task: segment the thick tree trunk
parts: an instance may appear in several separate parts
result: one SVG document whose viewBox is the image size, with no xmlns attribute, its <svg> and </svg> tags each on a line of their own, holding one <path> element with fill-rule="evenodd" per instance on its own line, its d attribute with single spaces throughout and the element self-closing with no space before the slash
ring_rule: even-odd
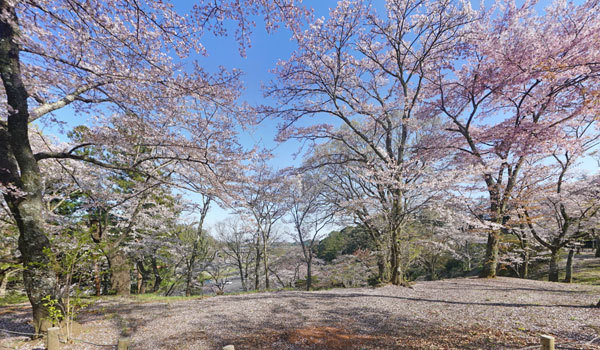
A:
<svg viewBox="0 0 600 350">
<path fill-rule="evenodd" d="M 559 265 L 560 253 L 560 249 L 555 249 L 551 250 L 551 255 L 549 265 L 549 271 L 548 280 L 554 282 L 558 282 L 559 280 Z"/>
<path fill-rule="evenodd" d="M 527 279 L 528 277 L 528 272 L 529 268 L 530 260 L 529 252 L 524 252 L 523 257 L 523 262 L 521 266 L 521 278 L 523 279 Z"/>
<path fill-rule="evenodd" d="M 388 252 L 386 247 L 377 239 L 373 238 L 375 241 L 377 252 L 376 256 L 377 260 L 378 278 L 378 283 L 382 284 L 388 282 L 390 277 L 389 270 L 390 272 L 389 266 L 389 262 L 387 258 L 387 254 Z"/>
<path fill-rule="evenodd" d="M 595 240 L 596 246 L 595 257 L 600 257 L 600 238 L 598 238 Z"/>
<path fill-rule="evenodd" d="M 141 260 L 137 262 L 138 274 L 138 286 L 137 293 L 140 294 L 145 294 L 147 288 L 148 282 L 150 279 L 150 270 L 145 267 L 144 264 L 143 260 Z"/>
<path fill-rule="evenodd" d="M 489 232 L 486 248 L 485 260 L 483 264 L 483 268 L 479 276 L 482 278 L 494 278 L 496 277 L 498 258 L 498 251 L 500 230 L 493 230 Z"/>
<path fill-rule="evenodd" d="M 186 297 L 187 297 L 191 296 L 192 292 L 192 271 L 190 268 L 187 272 L 186 277 L 186 286 L 185 293 Z"/>
<path fill-rule="evenodd" d="M 258 291 L 260 284 L 259 278 L 260 273 L 259 272 L 260 268 L 261 256 L 260 248 L 260 244 L 258 241 L 255 248 L 256 252 L 256 259 L 254 267 L 255 281 L 254 279 L 255 284 L 254 289 Z"/>
<path fill-rule="evenodd" d="M 573 264 L 573 260 L 575 251 L 572 247 L 569 251 L 567 260 L 566 265 L 566 273 L 565 277 L 564 282 L 568 283 L 572 283 Z"/>
<path fill-rule="evenodd" d="M 5 91 L 8 117 L 6 122 L 0 122 L 0 183 L 16 189 L 15 193 L 5 193 L 4 197 L 18 226 L 19 232 L 19 249 L 22 255 L 24 285 L 32 306 L 34 331 L 37 333 L 46 329 L 49 323 L 47 319 L 48 311 L 43 305 L 42 297 L 57 298 L 56 291 L 57 278 L 49 266 L 49 259 L 45 252 L 50 248 L 50 242 L 43 230 L 44 220 L 44 207 L 42 201 L 42 176 L 29 142 L 28 129 L 29 117 L 27 100 L 28 94 L 23 83 L 19 57 L 20 50 L 18 34 L 18 22 L 13 2 L 0 0 L 0 74 Z"/>
<path fill-rule="evenodd" d="M 378 277 L 378 281 L 379 283 L 383 283 L 387 280 L 386 263 L 385 258 L 382 254 L 378 254 L 377 259 Z"/>
<path fill-rule="evenodd" d="M 393 230 L 391 240 L 391 254 L 390 258 L 391 272 L 391 277 L 390 282 L 395 285 L 401 285 L 403 281 L 401 268 L 400 265 L 400 256 L 398 240 L 398 234 L 397 230 Z"/>
<path fill-rule="evenodd" d="M 96 296 L 100 296 L 101 294 L 101 285 L 100 268 L 98 260 L 95 260 L 94 263 L 94 270 L 95 290 L 95 294 Z"/>
<path fill-rule="evenodd" d="M 159 290 L 162 280 L 158 267 L 157 262 L 155 257 L 152 257 L 152 266 L 154 277 L 154 282 L 152 290 L 153 293 L 155 293 Z"/>
<path fill-rule="evenodd" d="M 130 264 L 124 253 L 120 251 L 116 251 L 109 257 L 111 269 L 111 289 L 118 295 L 122 296 L 126 296 L 130 295 L 131 291 L 131 274 L 130 276 L 131 268 Z"/>
</svg>

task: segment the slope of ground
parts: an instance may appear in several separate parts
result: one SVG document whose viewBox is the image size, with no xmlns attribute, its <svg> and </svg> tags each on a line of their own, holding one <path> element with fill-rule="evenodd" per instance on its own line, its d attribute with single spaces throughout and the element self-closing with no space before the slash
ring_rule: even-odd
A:
<svg viewBox="0 0 600 350">
<path fill-rule="evenodd" d="M 380 288 L 342 289 L 313 292 L 298 292 L 290 291 L 214 297 L 195 300 L 141 303 L 125 299 L 102 300 L 81 316 L 83 332 L 77 337 L 94 343 L 115 344 L 120 334 L 130 335 L 133 349 L 218 349 L 230 343 L 237 349 L 503 349 L 535 348 L 540 334 L 551 334 L 557 338 L 558 348 L 581 349 L 600 349 L 600 310 L 591 307 L 600 297 L 600 287 L 578 284 L 568 284 L 506 278 L 478 279 L 472 278 L 417 283 L 411 288 L 388 286 Z M 21 311 L 12 310 L 0 313 L 0 326 L 23 327 Z M 94 345 L 78 342 L 64 349 L 100 349 Z M 17 348 L 30 349 L 40 345 L 30 342 L 20 342 Z M 17 338 L 4 338 L 6 346 L 14 348 Z"/>
</svg>

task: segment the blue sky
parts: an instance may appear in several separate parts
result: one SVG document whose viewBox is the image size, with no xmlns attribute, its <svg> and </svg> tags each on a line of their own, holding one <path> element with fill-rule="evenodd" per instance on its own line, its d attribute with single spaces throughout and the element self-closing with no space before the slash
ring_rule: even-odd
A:
<svg viewBox="0 0 600 350">
<path fill-rule="evenodd" d="M 196 57 L 204 68 L 210 71 L 216 71 L 220 65 L 228 69 L 237 68 L 244 72 L 243 80 L 245 87 L 240 100 L 254 105 L 259 104 L 268 104 L 273 102 L 264 99 L 261 86 L 275 77 L 268 71 L 276 65 L 278 60 L 288 58 L 294 49 L 294 44 L 290 39 L 290 33 L 283 27 L 270 34 L 266 33 L 263 23 L 257 17 L 257 25 L 252 36 L 252 46 L 246 51 L 246 57 L 242 57 L 239 52 L 239 46 L 232 35 L 225 37 L 214 37 L 210 35 L 206 35 L 203 41 L 208 53 L 207 57 Z M 267 120 L 251 132 L 242 132 L 240 139 L 241 143 L 247 147 L 259 145 L 273 150 L 274 158 L 271 164 L 277 168 L 298 164 L 301 159 L 294 159 L 293 155 L 297 150 L 299 145 L 296 141 L 279 144 L 274 141 L 277 121 Z M 314 9 L 316 16 L 327 16 L 330 7 L 336 7 L 337 0 L 304 0 L 305 5 Z M 70 127 L 82 123 L 82 119 L 76 119 L 72 110 L 67 108 L 58 113 L 59 118 L 66 121 Z M 208 227 L 221 220 L 227 215 L 226 211 L 219 208 L 213 208 L 207 218 L 206 223 Z M 192 2 L 184 1 L 176 1 L 176 7 L 181 13 L 185 13 L 189 8 Z M 379 11 L 383 10 L 384 0 L 373 0 L 374 4 Z M 550 1 L 541 1 L 537 6 L 541 9 L 548 5 Z M 472 1 L 474 7 L 478 7 L 479 1 Z M 228 27 L 233 28 L 233 23 L 227 23 Z"/>
<path fill-rule="evenodd" d="M 296 47 L 290 39 L 290 32 L 283 27 L 271 33 L 267 33 L 259 17 L 251 39 L 251 47 L 246 50 L 246 57 L 242 57 L 239 52 L 239 46 L 232 35 L 225 37 L 206 36 L 202 43 L 207 48 L 208 56 L 199 58 L 204 68 L 216 71 L 220 65 L 229 69 L 238 68 L 244 72 L 243 80 L 245 87 L 240 100 L 255 105 L 273 103 L 263 97 L 262 84 L 267 83 L 275 77 L 269 71 L 276 66 L 277 61 L 287 59 Z M 274 155 L 271 165 L 276 168 L 280 168 L 297 164 L 302 160 L 293 156 L 298 149 L 299 143 L 291 141 L 280 144 L 274 141 L 277 129 L 277 122 L 273 120 L 265 120 L 252 132 L 245 132 L 240 135 L 240 140 L 244 146 L 251 147 L 257 144 L 261 146 L 272 150 Z M 314 9 L 317 16 L 327 16 L 330 7 L 336 7 L 337 1 L 327 0 L 305 0 L 303 4 Z M 229 213 L 225 210 L 213 205 L 206 219 L 206 225 L 208 229 L 216 223 L 224 219 Z M 184 4 L 180 9 L 185 10 Z"/>
<path fill-rule="evenodd" d="M 243 80 L 245 88 L 239 101 L 247 102 L 253 105 L 273 103 L 264 98 L 261 86 L 275 77 L 268 71 L 275 67 L 278 60 L 288 58 L 294 49 L 294 44 L 290 39 L 290 32 L 283 27 L 271 33 L 266 32 L 264 24 L 259 16 L 251 38 L 251 45 L 246 52 L 246 57 L 240 56 L 239 45 L 233 37 L 234 22 L 226 23 L 227 27 L 231 29 L 231 35 L 224 37 L 218 37 L 208 34 L 201 40 L 207 50 L 208 56 L 196 56 L 191 58 L 198 59 L 204 69 L 215 72 L 221 66 L 230 69 L 239 69 L 244 72 Z M 249 148 L 257 145 L 273 150 L 274 157 L 270 164 L 277 169 L 300 163 L 300 159 L 296 159 L 292 156 L 298 149 L 299 144 L 293 141 L 279 144 L 275 141 L 277 121 L 272 120 L 266 120 L 253 130 L 240 133 L 240 141 L 244 146 Z M 86 117 L 78 114 L 68 106 L 54 113 L 58 120 L 65 123 L 63 131 L 59 129 L 56 124 L 50 123 L 46 124 L 42 121 L 35 123 L 47 134 L 52 134 L 62 141 L 68 142 L 66 133 L 77 125 L 86 124 Z M 327 16 L 330 7 L 336 7 L 337 1 L 304 0 L 304 4 L 314 9 L 317 16 Z M 208 228 L 227 216 L 228 212 L 214 205 L 207 217 L 206 224 Z M 185 14 L 190 9 L 192 2 L 175 0 L 176 8 L 181 14 Z M 198 196 L 193 194 L 188 197 L 193 200 Z"/>
</svg>

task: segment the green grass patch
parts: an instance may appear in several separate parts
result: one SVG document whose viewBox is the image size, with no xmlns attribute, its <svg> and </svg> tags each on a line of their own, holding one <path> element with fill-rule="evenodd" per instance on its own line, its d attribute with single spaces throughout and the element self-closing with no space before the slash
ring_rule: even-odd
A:
<svg viewBox="0 0 600 350">
<path fill-rule="evenodd" d="M 145 302 L 171 302 L 191 300 L 201 299 L 209 297 L 208 295 L 193 295 L 188 297 L 184 296 L 165 296 L 161 294 L 149 293 L 145 294 L 132 294 L 131 297 L 133 300 L 144 303 Z"/>
<path fill-rule="evenodd" d="M 16 304 L 24 303 L 28 302 L 28 298 L 26 294 L 14 293 L 8 293 L 4 298 L 0 298 L 0 306 L 4 306 Z"/>
<path fill-rule="evenodd" d="M 586 284 L 593 285 L 600 285 L 600 269 L 590 269 L 582 271 L 578 272 L 573 273 L 573 282 L 576 283 Z"/>
</svg>

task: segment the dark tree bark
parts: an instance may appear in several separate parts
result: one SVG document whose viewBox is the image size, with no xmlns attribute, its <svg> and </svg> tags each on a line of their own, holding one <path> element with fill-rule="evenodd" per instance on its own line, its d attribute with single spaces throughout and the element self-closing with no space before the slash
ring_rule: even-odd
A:
<svg viewBox="0 0 600 350">
<path fill-rule="evenodd" d="M 391 261 L 390 259 L 391 267 L 391 277 L 390 282 L 394 285 L 400 285 L 402 281 L 402 272 L 400 268 L 400 262 L 398 242 L 397 243 L 398 238 L 397 231 L 394 229 L 391 238 Z"/>
<path fill-rule="evenodd" d="M 570 247 L 566 264 L 566 272 L 564 282 L 568 283 L 572 283 L 573 265 L 573 260 L 575 251 L 572 247 L 571 249 Z"/>
<path fill-rule="evenodd" d="M 499 237 L 500 231 L 496 230 L 493 230 L 488 233 L 488 238 L 486 248 L 485 260 L 483 264 L 483 268 L 479 276 L 482 278 L 495 278 L 497 271 L 498 257 Z"/>
<path fill-rule="evenodd" d="M 262 251 L 263 253 L 263 263 L 264 271 L 265 277 L 264 275 L 265 281 L 265 289 L 269 290 L 270 286 L 269 273 L 268 249 L 267 242 L 267 237 L 263 235 L 262 239 L 263 247 Z"/>
<path fill-rule="evenodd" d="M 100 269 L 100 265 L 97 259 L 94 262 L 94 271 L 95 291 L 95 295 L 100 297 L 101 293 L 101 284 Z"/>
<path fill-rule="evenodd" d="M 558 282 L 559 280 L 559 265 L 560 253 L 560 249 L 552 249 L 551 251 L 551 255 L 549 265 L 549 271 L 548 280 L 552 282 Z"/>
<path fill-rule="evenodd" d="M 142 294 L 146 293 L 147 286 L 150 279 L 151 271 L 145 267 L 144 264 L 143 260 L 141 260 L 137 262 L 137 268 L 139 273 L 138 276 L 138 287 L 137 292 L 138 294 Z"/>
<path fill-rule="evenodd" d="M 156 258 L 153 255 L 152 260 L 152 268 L 154 276 L 154 282 L 152 290 L 153 293 L 155 293 L 159 290 L 162 280 L 162 276 L 161 278 L 160 274 Z"/>
<path fill-rule="evenodd" d="M 9 107 L 7 123 L 0 121 L 0 183 L 16 189 L 15 193 L 6 193 L 4 197 L 16 222 L 19 232 L 19 249 L 22 255 L 24 285 L 32 306 L 34 330 L 36 334 L 46 329 L 49 324 L 47 308 L 43 306 L 42 298 L 48 296 L 57 300 L 56 285 L 58 280 L 49 267 L 49 258 L 44 252 L 51 247 L 43 228 L 42 176 L 29 142 L 28 131 L 29 116 L 27 99 L 28 94 L 23 83 L 19 55 L 20 49 L 18 34 L 18 22 L 15 10 L 12 6 L 12 2 L 0 0 L 0 74 L 6 95 L 6 101 Z"/>
<path fill-rule="evenodd" d="M 526 279 L 528 278 L 528 274 L 530 261 L 530 257 L 529 252 L 527 252 L 527 251 L 523 253 L 523 263 L 521 266 L 521 277 L 522 279 Z"/>
<path fill-rule="evenodd" d="M 312 287 L 312 256 L 307 263 L 307 270 L 306 289 L 308 291 L 310 291 Z"/>
<path fill-rule="evenodd" d="M 130 295 L 131 291 L 131 267 L 129 262 L 125 254 L 121 251 L 117 251 L 112 254 L 109 257 L 111 272 L 111 289 L 118 295 L 122 296 L 126 296 Z"/>
<path fill-rule="evenodd" d="M 385 283 L 390 280 L 390 267 L 389 260 L 386 255 L 388 249 L 384 247 L 385 246 L 378 241 L 380 240 L 375 240 L 376 244 L 377 254 L 378 280 L 379 283 Z M 373 237 L 373 235 L 370 236 Z"/>
<path fill-rule="evenodd" d="M 254 268 L 254 290 L 258 290 L 260 286 L 260 264 L 261 258 L 260 239 L 260 235 L 261 234 L 257 233 L 257 240 L 255 243 L 255 256 L 256 258 Z"/>
</svg>

